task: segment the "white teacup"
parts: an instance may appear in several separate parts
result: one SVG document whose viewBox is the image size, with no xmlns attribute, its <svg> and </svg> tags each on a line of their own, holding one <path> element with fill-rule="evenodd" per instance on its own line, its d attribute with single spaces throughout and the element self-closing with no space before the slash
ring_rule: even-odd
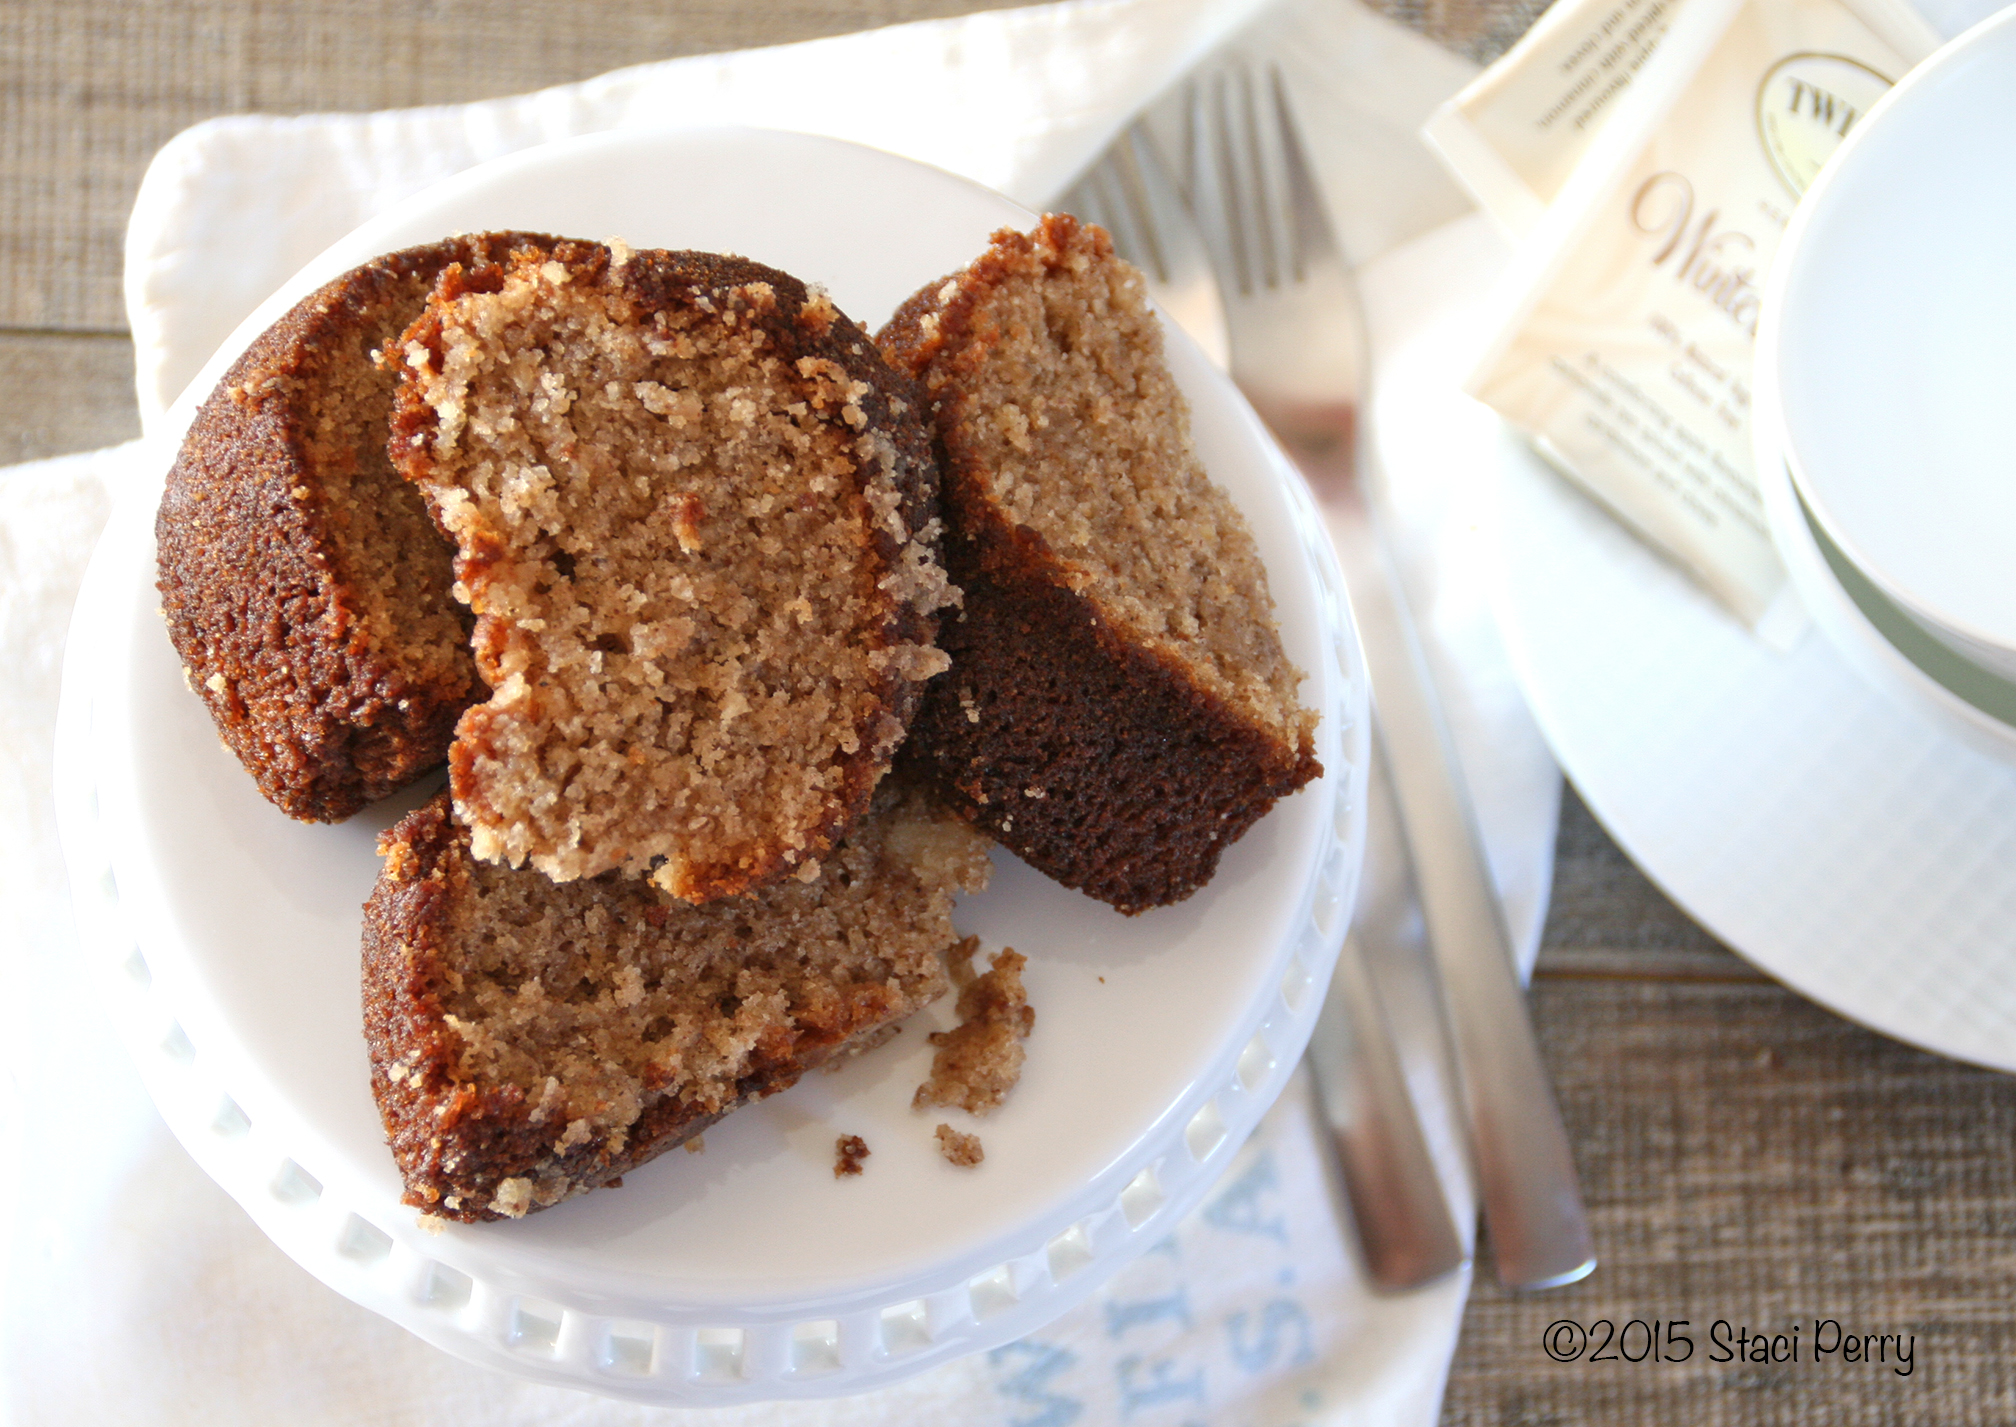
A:
<svg viewBox="0 0 2016 1427">
<path fill-rule="evenodd" d="M 1795 214 L 1773 272 L 1761 362 L 1768 362 L 1784 456 L 1800 500 L 1835 549 L 1908 618 L 1951 651 L 2000 678 L 2016 680 L 2016 10 L 2006 10 L 1968 31 L 1921 65 L 1859 120 Z"/>
</svg>

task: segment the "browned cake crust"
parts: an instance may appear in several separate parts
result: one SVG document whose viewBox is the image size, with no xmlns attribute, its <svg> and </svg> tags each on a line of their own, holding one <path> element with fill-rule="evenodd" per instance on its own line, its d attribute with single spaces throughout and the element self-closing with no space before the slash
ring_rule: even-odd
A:
<svg viewBox="0 0 2016 1427">
<path fill-rule="evenodd" d="M 886 357 L 925 383 L 940 449 L 948 574 L 964 593 L 963 609 L 940 633 L 954 667 L 931 687 L 907 748 L 951 806 L 1047 874 L 1131 914 L 1186 898 L 1213 875 L 1221 853 L 1273 804 L 1322 772 L 1314 753 L 1315 715 L 1294 701 L 1299 674 L 1283 657 L 1256 548 L 1231 502 L 1205 478 L 1188 446 L 1187 409 L 1161 361 L 1160 333 L 1137 274 L 1114 257 L 1105 232 L 1053 214 L 1031 235 L 1004 230 L 968 270 L 922 288 L 877 336 Z"/>
<path fill-rule="evenodd" d="M 417 316 L 439 272 L 449 264 L 499 259 L 515 244 L 546 241 L 521 234 L 487 234 L 410 249 L 366 263 L 307 297 L 250 346 L 199 410 L 169 476 L 156 523 L 162 608 L 189 682 L 206 704 L 222 737 L 270 800 L 297 819 L 338 822 L 443 761 L 455 720 L 481 688 L 467 648 L 468 618 L 450 598 L 449 554 L 416 493 L 394 473 L 385 455 L 394 380 L 373 358 Z"/>
<path fill-rule="evenodd" d="M 986 843 L 921 792 L 887 786 L 871 812 L 833 849 L 817 882 L 789 881 L 748 897 L 693 907 L 638 880 L 612 875 L 566 883 L 476 860 L 443 795 L 400 822 L 380 843 L 386 862 L 364 911 L 363 992 L 373 1087 L 410 1205 L 465 1222 L 518 1216 L 601 1185 L 693 1136 L 739 1106 L 772 1094 L 943 993 L 953 893 L 985 885 Z"/>
<path fill-rule="evenodd" d="M 620 869 L 697 903 L 815 872 L 816 862 L 865 808 L 943 657 L 933 645 L 939 607 L 955 597 L 938 562 L 937 475 L 919 392 L 828 299 L 784 273 L 737 257 L 568 243 L 508 264 L 448 273 L 404 342 L 393 456 L 457 544 L 457 592 L 476 611 L 476 661 L 493 694 L 462 717 L 450 755 L 452 793 L 477 855 L 567 880 Z"/>
</svg>

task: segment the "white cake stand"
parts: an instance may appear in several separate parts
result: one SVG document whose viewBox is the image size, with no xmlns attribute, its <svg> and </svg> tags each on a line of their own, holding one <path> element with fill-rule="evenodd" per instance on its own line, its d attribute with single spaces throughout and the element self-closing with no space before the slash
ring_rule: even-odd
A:
<svg viewBox="0 0 2016 1427">
<path fill-rule="evenodd" d="M 908 1098 L 929 1067 L 923 1031 L 951 1021 L 941 1004 L 891 1045 L 735 1115 L 707 1133 L 705 1153 L 668 1155 L 605 1190 L 515 1222 L 428 1230 L 405 1205 L 368 1087 L 358 984 L 359 910 L 377 872 L 374 837 L 423 791 L 331 828 L 292 823 L 260 798 L 186 689 L 157 613 L 152 526 L 160 482 L 129 493 L 110 522 L 81 594 L 67 655 L 57 758 L 59 813 L 83 941 L 108 1009 L 172 1132 L 285 1252 L 334 1289 L 462 1358 L 526 1377 L 653 1403 L 697 1405 L 856 1393 L 1031 1332 L 1086 1296 L 1193 1207 L 1284 1084 L 1308 1037 L 1354 900 L 1364 839 L 1365 683 L 1329 547 L 1307 493 L 1229 384 L 1178 334 L 1169 351 L 1207 467 L 1246 512 L 1267 563 L 1285 645 L 1318 709 L 1324 777 L 1282 803 L 1227 853 L 1216 881 L 1188 902 L 1131 919 L 1049 882 L 1003 853 L 991 889 L 959 906 L 961 929 L 1024 952 L 1038 1020 L 1023 1081 L 1002 1111 L 977 1124 L 988 1158 L 977 1171 L 948 1166 Z M 457 231 L 511 227 L 747 254 L 826 286 L 840 306 L 872 329 L 913 289 L 969 261 L 994 227 L 1033 221 L 1007 200 L 940 171 L 832 140 L 746 129 L 602 135 L 522 153 L 462 175 L 352 234 L 252 316 L 170 415 L 152 466 L 164 474 L 195 404 L 252 336 L 318 283 L 373 255 Z M 858 1180 L 831 1175 L 834 1139 L 861 1134 L 873 1156 Z"/>
</svg>

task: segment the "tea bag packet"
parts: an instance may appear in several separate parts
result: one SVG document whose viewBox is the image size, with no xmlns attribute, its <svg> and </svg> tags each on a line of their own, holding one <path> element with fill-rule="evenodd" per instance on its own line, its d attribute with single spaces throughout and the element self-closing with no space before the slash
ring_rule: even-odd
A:
<svg viewBox="0 0 2016 1427">
<path fill-rule="evenodd" d="M 1527 194 L 1509 209 L 1532 222 L 1507 274 L 1499 332 L 1465 388 L 1499 413 L 1548 460 L 1685 569 L 1770 645 L 1789 648 L 1806 623 L 1769 536 L 1751 457 L 1750 382 L 1761 287 L 1794 205 L 1851 127 L 1909 66 L 1936 46 L 1936 35 L 1895 0 L 1636 0 L 1613 0 L 1592 32 L 1589 5 L 1562 20 L 1564 38 L 1527 52 L 1561 79 L 1615 15 L 1612 68 L 1638 65 L 1612 97 L 1551 147 L 1530 140 L 1544 131 L 1577 125 L 1559 95 L 1532 114 L 1544 91 L 1504 76 L 1490 111 L 1513 133 L 1512 98 L 1528 106 L 1524 146 L 1507 142 L 1496 170 L 1473 191 L 1518 174 Z M 1582 90 L 1588 104 L 1604 89 L 1601 81 Z"/>
<path fill-rule="evenodd" d="M 1686 0 L 1556 0 L 1510 51 L 1434 112 L 1421 134 L 1505 234 L 1516 239 L 1529 233 L 1561 190 L 1635 76 L 1652 55 Z"/>
</svg>

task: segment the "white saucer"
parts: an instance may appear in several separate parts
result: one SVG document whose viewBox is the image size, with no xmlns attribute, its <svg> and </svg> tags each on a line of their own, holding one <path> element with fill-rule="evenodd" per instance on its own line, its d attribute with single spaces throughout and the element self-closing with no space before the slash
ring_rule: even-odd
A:
<svg viewBox="0 0 2016 1427">
<path fill-rule="evenodd" d="M 109 1008 L 176 1136 L 285 1251 L 334 1288 L 460 1356 L 522 1375 L 642 1400 L 693 1405 L 861 1392 L 958 1354 L 1021 1337 L 1083 1297 L 1192 1208 L 1286 1080 L 1308 1036 L 1355 893 L 1363 844 L 1364 685 L 1326 537 L 1304 490 L 1232 388 L 1179 336 L 1169 351 L 1206 465 L 1244 509 L 1268 564 L 1285 644 L 1324 718 L 1317 747 L 1328 775 L 1283 803 L 1228 852 L 1216 881 L 1190 902 L 1128 920 L 1001 857 L 994 887 L 960 907 L 961 928 L 1025 952 L 1039 1021 L 1023 1082 L 1002 1112 L 979 1125 L 989 1154 L 978 1172 L 942 1162 L 908 1096 L 929 1064 L 921 1023 L 892 1045 L 731 1118 L 709 1133 L 704 1155 L 670 1154 L 608 1190 L 513 1223 L 422 1231 L 400 1191 L 368 1091 L 357 987 L 358 910 L 376 872 L 373 837 L 395 808 L 332 829 L 292 823 L 260 799 L 185 688 L 155 610 L 151 529 L 159 482 L 196 396 L 169 413 L 155 472 L 114 514 L 81 596 L 67 656 L 58 758 L 59 809 L 85 943 Z M 606 134 L 519 154 L 450 180 L 346 238 L 253 316 L 191 388 L 202 395 L 241 346 L 311 286 L 374 254 L 462 229 L 514 227 L 742 252 L 826 285 L 839 305 L 871 328 L 916 287 L 977 255 L 993 227 L 1034 221 L 1005 199 L 942 172 L 832 140 L 746 130 Z M 874 1155 L 861 1179 L 838 1183 L 830 1172 L 835 1134 L 864 1135 Z"/>
<path fill-rule="evenodd" d="M 1943 1054 L 2016 1071 L 2016 769 L 1975 751 L 1881 694 L 1813 632 L 1789 655 L 1774 654 L 1737 625 L 1708 596 L 1535 457 L 1492 414 L 1457 391 L 1466 356 L 1458 349 L 1409 364 L 1411 419 L 1441 424 L 1443 459 L 1491 466 L 1498 471 L 1499 618 L 1519 680 L 1557 758 L 1595 814 L 1644 871 L 1716 936 L 1800 993 L 1872 1028 Z M 1480 297 L 1503 252 L 1480 233 L 1472 284 Z"/>
</svg>

